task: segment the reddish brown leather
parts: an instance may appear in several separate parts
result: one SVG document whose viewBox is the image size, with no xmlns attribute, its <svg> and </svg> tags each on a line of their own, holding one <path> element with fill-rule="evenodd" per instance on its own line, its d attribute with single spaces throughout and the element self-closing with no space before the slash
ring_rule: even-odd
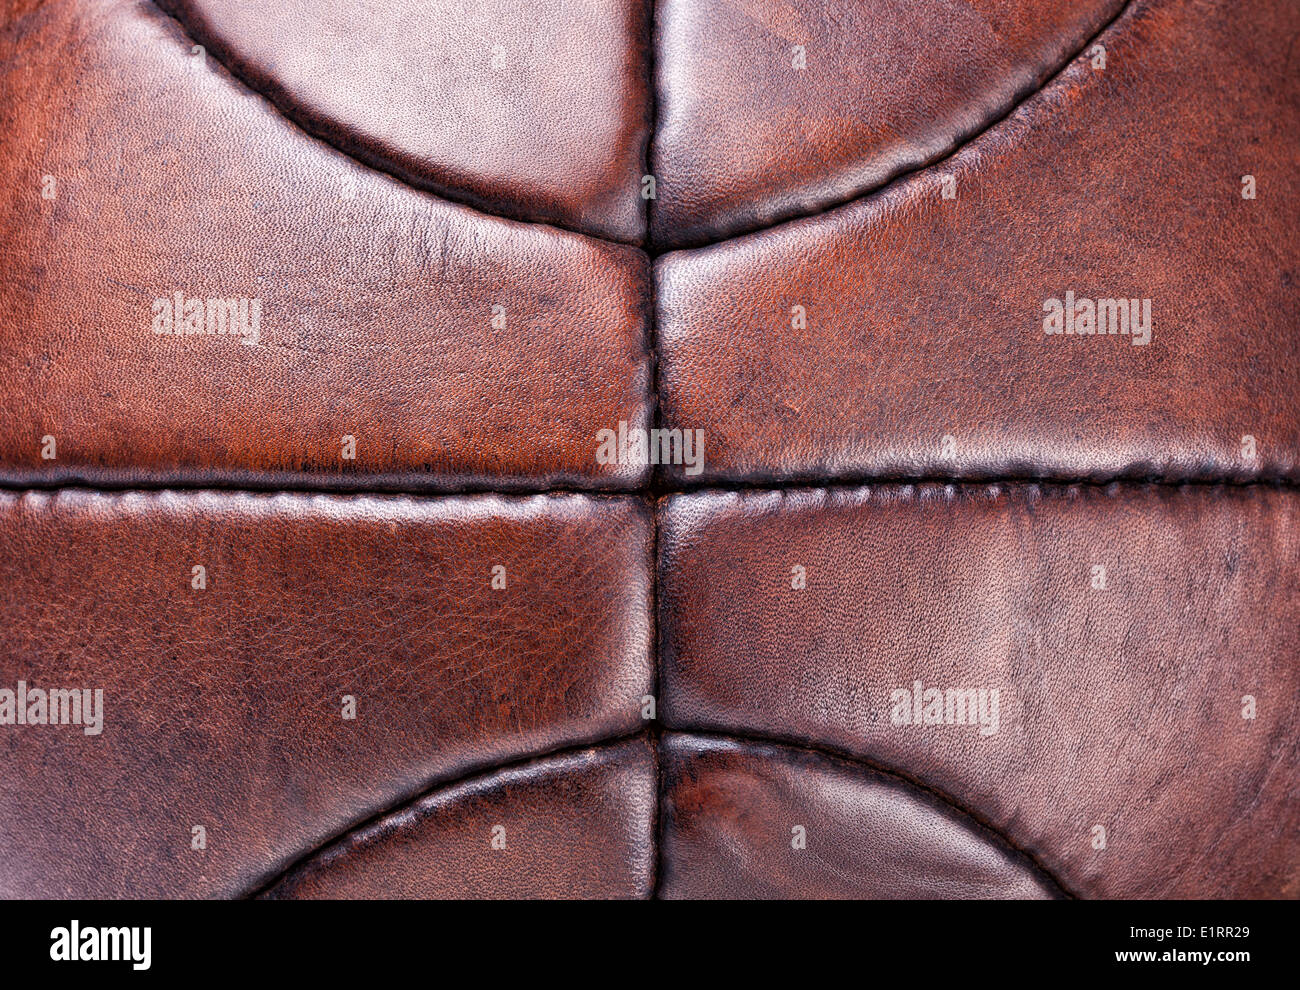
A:
<svg viewBox="0 0 1300 990">
<path fill-rule="evenodd" d="M 749 481 L 948 477 L 1300 479 L 1300 236 L 1300 200 L 1289 191 L 1300 162 L 1300 112 L 1290 42 L 1300 30 L 1300 5 L 1264 2 L 1247 17 L 1233 4 L 1170 1 L 1134 4 L 1105 34 L 1106 69 L 1079 59 L 1021 109 L 948 160 L 843 208 L 699 251 L 667 254 L 657 262 L 660 408 L 668 425 L 704 430 L 708 449 L 705 478 Z M 1045 336 L 1043 303 L 1072 290 L 1080 298 L 1151 298 L 1151 343 L 1134 347 L 1129 336 Z M 957 200 L 942 199 L 941 174 L 956 178 Z M 1256 176 L 1257 199 L 1241 198 L 1243 173 Z M 792 327 L 794 306 L 806 309 L 807 328 Z"/>
<path fill-rule="evenodd" d="M 537 760 L 517 767 L 487 774 L 432 793 L 346 837 L 295 868 L 264 896 L 274 899 L 371 898 L 643 898 L 650 894 L 653 877 L 656 775 L 653 751 L 644 739 Z"/>
<path fill-rule="evenodd" d="M 667 898 L 1011 898 L 1058 897 L 1059 890 L 1026 860 L 1007 849 L 1000 840 L 933 796 L 861 766 L 792 748 L 672 734 L 664 737 L 664 873 L 659 890 Z"/>
<path fill-rule="evenodd" d="M 790 4 L 753 0 L 256 5 L 222 0 L 2 0 L 0 4 L 0 636 L 0 684 L 105 689 L 105 731 L 0 724 L 0 896 L 333 897 L 1300 897 L 1300 299 L 1298 6 L 1291 0 L 987 0 Z M 1044 335 L 1042 304 L 1065 293 L 1153 300 L 1153 339 Z M 256 345 L 225 335 L 155 335 L 151 303 L 175 293 L 264 303 Z M 597 431 L 621 425 L 703 430 L 704 472 L 597 458 Z M 1000 724 L 893 725 L 892 691 L 923 688 L 1000 692 Z M 807 69 L 786 68 L 792 45 L 805 45 Z"/>
<path fill-rule="evenodd" d="M 596 463 L 596 430 L 645 423 L 649 414 L 648 263 L 643 253 L 548 228 L 499 220 L 416 192 L 310 139 L 225 73 L 214 59 L 198 61 L 177 24 L 147 3 L 69 2 L 46 5 L 6 26 L 0 60 L 0 131 L 26 137 L 0 145 L 0 167 L 18 180 L 0 203 L 0 304 L 7 331 L 0 368 L 8 415 L 0 419 L 0 478 L 11 483 L 163 483 L 459 489 L 629 486 L 643 475 L 643 466 Z M 178 291 L 188 296 L 263 299 L 262 327 L 256 347 L 235 336 L 154 334 L 151 304 Z M 55 200 L 41 198 L 44 173 L 59 181 Z M 44 436 L 55 437 L 57 460 L 41 458 Z M 493 305 L 505 306 L 506 328 L 493 329 Z M 355 437 L 355 458 L 343 457 L 344 436 Z"/>
<path fill-rule="evenodd" d="M 296 121 L 330 143 L 408 181 L 470 205 L 528 220 L 542 220 L 623 241 L 638 242 L 644 233 L 643 155 L 650 128 L 647 64 L 648 7 L 637 0 L 534 0 L 522 5 L 511 0 L 443 0 L 406 5 L 370 2 L 322 3 L 311 0 L 283 0 L 269 16 L 265 5 L 247 0 L 159 0 L 197 41 Z"/>
<path fill-rule="evenodd" d="M 0 737 L 0 897 L 232 896 L 259 888 L 310 849 L 431 786 L 530 755 L 626 734 L 642 727 L 641 699 L 651 688 L 650 517 L 638 501 L 583 497 L 416 499 L 195 492 L 105 494 L 71 491 L 0 496 L 0 684 L 104 690 L 104 731 L 91 737 L 75 726 L 2 726 Z M 206 852 L 190 849 L 193 825 L 208 829 Z M 207 590 L 191 588 L 194 564 L 207 567 Z M 506 588 L 490 588 L 495 565 L 505 566 Z M 344 695 L 358 702 L 354 720 L 342 718 Z"/>
<path fill-rule="evenodd" d="M 675 496 L 659 516 L 661 718 L 673 729 L 732 732 L 806 744 L 852 755 L 930 786 L 1028 851 L 1075 895 L 1115 897 L 1300 897 L 1296 818 L 1300 797 L 1300 495 L 1269 489 L 1143 487 L 1079 488 L 911 486 Z M 893 690 L 923 688 L 1000 690 L 999 726 L 990 735 L 969 724 L 893 724 Z M 1104 591 L 1092 588 L 1095 565 L 1106 567 Z M 792 589 L 794 566 L 806 570 L 806 589 Z M 1255 719 L 1241 717 L 1247 694 L 1257 699 Z M 1091 845 L 1096 824 L 1107 831 L 1104 851 Z"/>
<path fill-rule="evenodd" d="M 828 208 L 938 158 L 997 119 L 1076 54 L 1123 5 L 1121 0 L 836 0 L 800 5 L 777 0 L 660 0 L 655 4 L 657 48 L 656 74 L 658 119 L 653 146 L 653 169 L 660 182 L 651 225 L 655 242 L 671 247 L 698 244 Z"/>
</svg>

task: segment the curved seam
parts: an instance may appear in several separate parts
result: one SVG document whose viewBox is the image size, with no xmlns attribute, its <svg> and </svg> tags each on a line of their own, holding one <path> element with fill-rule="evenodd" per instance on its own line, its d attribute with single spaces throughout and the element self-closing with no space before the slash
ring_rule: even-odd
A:
<svg viewBox="0 0 1300 990">
<path fill-rule="evenodd" d="M 479 766 L 458 776 L 444 779 L 431 778 L 418 785 L 415 793 L 402 797 L 379 810 L 345 826 L 296 856 L 284 867 L 243 893 L 234 895 L 230 899 L 255 899 L 273 888 L 328 849 L 343 842 L 354 834 L 414 805 L 438 792 L 501 773 L 524 768 L 534 763 L 561 758 L 592 749 L 607 749 L 646 735 L 645 728 L 631 732 L 575 743 L 567 742 L 560 746 L 528 753 L 501 763 Z"/>
<path fill-rule="evenodd" d="M 1087 50 L 1115 27 L 1117 23 L 1134 5 L 1135 0 L 1125 0 L 1121 7 L 1107 20 L 1072 54 L 1066 58 L 1037 85 L 1029 88 L 1010 102 L 1004 111 L 993 116 L 945 150 L 913 165 L 900 168 L 874 184 L 842 197 L 829 200 L 817 208 L 785 217 L 772 223 L 738 229 L 724 237 L 708 238 L 697 241 L 686 241 L 675 247 L 666 247 L 657 243 L 648 222 L 646 243 L 652 257 L 658 257 L 671 252 L 701 250 L 741 238 L 760 234 L 823 215 L 870 198 L 907 181 L 925 171 L 944 164 L 990 132 L 1017 112 L 1027 103 L 1056 84 L 1072 64 Z"/>
<path fill-rule="evenodd" d="M 671 727 L 665 731 L 671 734 L 778 747 L 851 764 L 910 786 L 934 798 L 944 806 L 971 820 L 999 840 L 1010 850 L 1022 857 L 1041 877 L 1068 899 L 1078 899 L 1078 895 L 1069 889 L 1032 851 L 1016 842 L 1005 832 L 979 813 L 961 803 L 952 796 L 923 780 L 900 770 L 836 747 L 793 738 L 750 731 Z"/>
<path fill-rule="evenodd" d="M 292 106 L 283 106 L 273 95 L 258 88 L 250 77 L 220 56 L 225 45 L 204 37 L 201 32 L 197 32 L 177 14 L 165 8 L 156 0 L 144 0 L 154 9 L 177 25 L 186 38 L 204 47 L 209 58 L 223 69 L 229 77 L 266 103 L 278 117 L 287 122 L 300 133 L 342 155 L 355 164 L 395 180 L 411 191 L 470 210 L 479 215 L 509 222 L 549 228 L 613 245 L 643 249 L 644 238 L 624 241 L 613 237 L 567 226 L 552 220 L 538 220 L 487 208 L 471 199 L 472 193 L 433 183 L 422 183 L 402 169 L 400 165 L 378 154 L 367 156 L 364 151 L 350 149 L 331 140 L 297 117 Z"/>
<path fill-rule="evenodd" d="M 656 784 L 656 838 L 661 837 L 665 822 L 660 809 L 665 791 L 662 770 L 661 739 L 651 738 L 651 730 L 640 729 L 633 732 L 533 753 L 502 763 L 481 767 L 455 778 L 432 781 L 422 786 L 419 791 L 341 829 L 296 857 L 285 867 L 244 893 L 235 895 L 235 899 L 254 899 L 266 893 L 329 849 L 382 820 L 409 808 L 438 792 L 502 773 L 593 749 L 606 749 L 642 737 L 652 746 L 658 780 Z M 675 736 L 701 738 L 783 748 L 849 764 L 901 783 L 928 795 L 945 807 L 975 823 L 1024 860 L 1040 878 L 1063 896 L 1072 899 L 1078 898 L 1034 853 L 1022 846 L 980 814 L 923 780 L 896 769 L 834 747 L 754 732 L 672 728 L 666 731 Z M 661 842 L 656 841 L 656 869 L 649 895 L 651 900 L 659 897 Z"/>
<path fill-rule="evenodd" d="M 627 241 L 581 230 L 552 221 L 531 220 L 484 208 L 481 204 L 469 200 L 469 194 L 445 187 L 426 186 L 401 173 L 395 163 L 385 161 L 377 156 L 371 160 L 330 140 L 313 130 L 269 94 L 255 86 L 252 81 L 213 51 L 210 56 L 231 77 L 274 109 L 276 114 L 306 136 L 330 148 L 361 166 L 390 177 L 409 189 L 466 208 L 484 216 L 512 222 L 548 227 L 611 244 L 641 248 L 653 259 L 672 251 L 703 249 L 819 216 L 870 197 L 921 172 L 939 165 L 955 156 L 1015 113 L 1026 103 L 1052 86 L 1078 57 L 1110 30 L 1133 6 L 1134 0 L 1125 0 L 1120 9 L 1039 84 L 1011 101 L 1002 113 L 994 116 L 948 149 L 913 166 L 896 171 L 887 178 L 848 196 L 829 201 L 817 209 L 792 215 L 774 223 L 740 229 L 724 237 L 683 244 L 677 247 L 665 248 L 653 239 L 651 221 L 654 200 L 646 200 L 646 231 L 641 239 Z M 651 45 L 648 50 L 649 96 L 651 123 L 643 151 L 643 164 L 648 174 L 652 157 L 651 150 L 657 136 L 658 83 L 655 77 L 654 6 L 651 2 Z M 199 34 L 177 14 L 162 7 L 157 0 L 146 0 L 154 9 L 175 23 L 189 39 L 199 42 Z M 208 41 L 208 48 L 219 50 L 222 46 Z"/>
</svg>

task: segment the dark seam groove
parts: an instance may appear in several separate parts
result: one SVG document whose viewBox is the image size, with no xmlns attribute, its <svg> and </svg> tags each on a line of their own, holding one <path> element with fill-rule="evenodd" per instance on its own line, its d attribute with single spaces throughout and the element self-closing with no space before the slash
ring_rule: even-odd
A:
<svg viewBox="0 0 1300 990">
<path fill-rule="evenodd" d="M 1115 25 L 1132 7 L 1134 0 L 1125 0 L 1123 6 L 1037 87 L 1032 87 L 1011 102 L 1003 113 L 993 117 L 945 152 L 900 171 L 870 187 L 825 204 L 819 209 L 794 215 L 770 224 L 742 229 L 726 237 L 665 249 L 652 240 L 650 216 L 655 200 L 646 200 L 646 230 L 641 242 L 625 241 L 568 227 L 552 221 L 529 220 L 484 208 L 481 204 L 457 197 L 457 191 L 448 188 L 423 185 L 379 159 L 368 160 L 310 130 L 293 116 L 291 108 L 283 107 L 215 53 L 221 45 L 205 44 L 210 56 L 232 78 L 263 100 L 297 130 L 362 166 L 388 176 L 411 189 L 500 220 L 552 228 L 606 243 L 639 248 L 653 260 L 672 251 L 702 249 L 813 218 L 879 193 L 953 157 L 1019 110 L 1024 104 L 1056 82 L 1076 59 Z M 645 145 L 644 158 L 646 174 L 650 172 L 650 150 L 657 132 L 658 87 L 656 78 L 652 28 L 652 44 L 648 52 L 650 84 L 647 88 L 651 124 Z M 160 6 L 156 0 L 145 0 L 158 12 L 176 24 L 185 36 L 198 43 L 200 38 L 178 15 Z M 654 11 L 652 3 L 650 17 L 653 26 Z"/>
<path fill-rule="evenodd" d="M 648 4 L 646 79 L 649 120 L 647 138 L 642 151 L 643 175 L 652 175 L 653 148 L 657 134 L 658 95 L 656 83 L 657 63 L 657 8 L 652 0 Z M 651 363 L 651 406 L 650 425 L 656 428 L 661 425 L 662 417 L 658 328 L 659 294 L 652 256 L 648 278 L 649 305 L 646 320 L 647 338 Z M 655 198 L 645 200 L 647 237 L 657 205 L 658 189 L 656 185 Z M 651 489 L 662 472 L 662 465 L 650 465 L 646 483 Z"/>
<path fill-rule="evenodd" d="M 411 190 L 471 210 L 484 216 L 510 222 L 550 228 L 609 244 L 641 249 L 643 239 L 627 241 L 567 226 L 552 220 L 534 220 L 493 210 L 470 198 L 472 194 L 449 187 L 422 181 L 406 172 L 397 164 L 377 155 L 368 155 L 362 150 L 353 151 L 331 140 L 295 117 L 293 106 L 283 106 L 271 95 L 257 88 L 254 82 L 220 56 L 224 46 L 195 32 L 179 15 L 161 6 L 157 0 L 144 0 L 156 11 L 173 22 L 189 40 L 204 47 L 207 57 L 221 67 L 230 78 L 264 101 L 280 117 L 302 134 L 344 156 L 354 163 L 389 177 Z"/>
<path fill-rule="evenodd" d="M 458 777 L 427 783 L 411 796 L 400 799 L 381 810 L 345 827 L 297 857 L 287 866 L 236 899 L 254 899 L 269 891 L 317 856 L 356 833 L 434 794 L 475 780 L 594 749 L 605 749 L 642 737 L 651 745 L 656 771 L 656 858 L 649 899 L 659 899 L 663 819 L 662 812 L 664 785 L 659 734 L 650 728 L 632 732 L 530 754 L 503 763 L 475 769 Z M 978 814 L 922 780 L 848 752 L 832 747 L 751 732 L 672 728 L 667 731 L 673 735 L 783 748 L 853 765 L 922 792 L 974 823 L 1022 860 L 1053 888 L 1066 898 L 1078 899 L 1036 856 Z"/>
<path fill-rule="evenodd" d="M 647 476 L 646 494 L 651 520 L 650 598 L 652 639 L 652 697 L 656 716 L 649 726 L 655 769 L 654 794 L 654 815 L 651 828 L 653 851 L 652 873 L 648 898 L 658 900 L 663 876 L 664 820 L 663 815 L 665 783 L 660 743 L 662 733 L 659 713 L 661 674 L 662 636 L 659 618 L 660 575 L 659 514 L 656 497 L 650 494 L 663 467 L 652 465 Z M 657 8 L 654 0 L 647 4 L 646 86 L 649 121 L 646 141 L 642 150 L 643 175 L 652 175 L 652 149 L 657 133 L 658 96 L 657 85 Z M 657 282 L 651 260 L 648 286 L 649 302 L 646 320 L 647 338 L 651 367 L 650 426 L 658 429 L 662 418 L 657 318 L 658 312 Z M 645 200 L 646 240 L 648 244 L 657 197 Z"/>
<path fill-rule="evenodd" d="M 218 480 L 149 482 L 133 481 L 93 484 L 81 481 L 41 483 L 0 480 L 0 492 L 81 492 L 110 494 L 144 492 L 200 493 L 205 492 L 258 495 L 334 496 L 339 497 L 372 496 L 402 497 L 429 500 L 490 496 L 521 499 L 537 496 L 583 496 L 598 500 L 616 500 L 650 496 L 646 487 L 579 488 L 568 486 L 540 487 L 499 487 L 462 486 L 450 488 L 372 485 L 315 485 L 288 486 L 224 483 Z"/>
<path fill-rule="evenodd" d="M 655 767 L 655 797 L 652 839 L 654 846 L 653 871 L 649 899 L 658 900 L 664 874 L 664 839 L 665 825 L 664 810 L 665 780 L 661 750 L 661 742 L 663 733 L 661 720 L 663 636 L 660 618 L 661 558 L 659 541 L 660 527 L 660 513 L 656 498 L 648 498 L 652 529 L 652 556 L 650 561 L 652 649 L 652 692 L 655 716 L 649 727 L 650 739 L 653 746 Z"/>
<path fill-rule="evenodd" d="M 91 485 L 77 482 L 42 484 L 0 482 L 0 491 L 16 494 L 35 493 L 83 492 L 88 494 L 171 493 L 189 494 L 214 493 L 259 495 L 324 496 L 340 498 L 371 496 L 436 501 L 460 498 L 493 497 L 520 500 L 535 497 L 579 496 L 595 500 L 621 500 L 638 499 L 651 502 L 674 495 L 781 492 L 798 492 L 865 487 L 892 487 L 949 486 L 964 489 L 1004 486 L 1013 487 L 1032 486 L 1050 489 L 1224 489 L 1300 491 L 1300 482 L 1287 479 L 1260 479 L 1238 480 L 1223 478 L 1199 479 L 1125 478 L 1094 480 L 1039 476 L 880 476 L 864 475 L 813 480 L 766 482 L 714 482 L 619 489 L 537 488 L 475 488 L 437 489 L 370 487 L 250 487 L 206 481 L 199 483 L 138 483 Z"/>
<path fill-rule="evenodd" d="M 880 764 L 856 754 L 827 745 L 750 731 L 722 730 L 671 727 L 666 731 L 671 734 L 779 747 L 848 763 L 902 783 L 931 796 L 945 806 L 974 822 L 997 839 L 1021 858 L 1066 898 L 1079 899 L 1070 889 L 1029 850 L 1021 846 L 981 815 L 963 805 L 954 798 L 926 782 L 903 771 Z"/>
<path fill-rule="evenodd" d="M 967 489 L 994 486 L 1033 486 L 1055 489 L 1137 489 L 1150 487 L 1180 489 L 1274 489 L 1300 492 L 1300 480 L 1280 477 L 1261 477 L 1245 479 L 1222 477 L 1198 478 L 1171 478 L 1156 476 L 1119 476 L 1100 478 L 1073 477 L 1065 475 L 1018 475 L 1014 474 L 980 475 L 875 475 L 864 473 L 832 476 L 825 478 L 800 478 L 775 480 L 683 482 L 675 486 L 668 485 L 652 491 L 655 496 L 667 496 L 700 493 L 726 493 L 804 491 L 866 487 L 950 486 Z"/>
<path fill-rule="evenodd" d="M 343 828 L 296 857 L 284 868 L 245 893 L 235 895 L 230 899 L 255 899 L 270 890 L 312 859 L 333 845 L 395 813 L 417 803 L 436 792 L 449 789 L 480 778 L 527 767 L 533 764 L 574 755 L 590 749 L 606 749 L 647 735 L 647 730 L 639 729 L 634 731 L 576 743 L 567 743 L 551 749 L 525 754 L 502 763 L 478 767 L 456 777 L 426 781 L 411 795 L 402 797 L 378 811 Z"/>
<path fill-rule="evenodd" d="M 647 222 L 646 248 L 654 259 L 672 252 L 700 250 L 752 235 L 760 234 L 823 215 L 882 193 L 922 172 L 947 162 L 1014 114 L 1026 103 L 1056 83 L 1072 64 L 1116 24 L 1133 6 L 1134 0 L 1126 0 L 1119 10 L 1109 19 L 1076 51 L 1065 59 L 1036 86 L 1032 86 L 1013 99 L 1005 111 L 993 117 L 959 140 L 950 148 L 912 166 L 902 168 L 874 185 L 828 202 L 816 209 L 794 214 L 771 223 L 740 229 L 725 237 L 686 242 L 676 247 L 666 249 L 655 243 Z"/>
</svg>

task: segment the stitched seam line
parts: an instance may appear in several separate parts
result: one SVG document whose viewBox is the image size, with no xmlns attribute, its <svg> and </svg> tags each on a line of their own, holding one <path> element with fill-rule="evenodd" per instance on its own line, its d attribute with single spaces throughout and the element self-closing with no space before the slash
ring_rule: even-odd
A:
<svg viewBox="0 0 1300 990">
<path fill-rule="evenodd" d="M 850 764 L 912 787 L 928 795 L 942 804 L 974 822 L 1020 858 L 1056 890 L 1067 898 L 1077 899 L 1077 895 L 1068 889 L 1055 874 L 1044 865 L 1034 853 L 1017 843 L 1007 834 L 983 816 L 927 782 L 902 771 L 841 749 L 798 739 L 749 731 L 719 730 L 673 726 L 666 730 L 669 734 L 778 747 Z"/>
<path fill-rule="evenodd" d="M 556 220 L 537 220 L 505 212 L 505 205 L 495 209 L 487 207 L 470 192 L 419 178 L 405 172 L 400 165 L 377 154 L 369 154 L 362 149 L 353 149 L 335 141 L 313 129 L 310 123 L 299 118 L 294 105 L 284 105 L 273 92 L 266 92 L 236 67 L 235 59 L 222 57 L 225 46 L 191 27 L 177 14 L 165 8 L 156 0 L 145 0 L 151 7 L 175 24 L 186 38 L 195 43 L 203 45 L 209 59 L 221 67 L 230 78 L 266 102 L 275 114 L 305 136 L 344 156 L 357 165 L 387 176 L 413 191 L 464 207 L 482 215 L 511 222 L 551 228 L 606 243 L 643 250 L 638 241 L 623 241 L 616 238 L 568 226 Z"/>
<path fill-rule="evenodd" d="M 289 865 L 239 897 L 250 900 L 268 892 L 329 848 L 344 842 L 351 836 L 442 791 L 479 779 L 597 748 L 605 749 L 636 739 L 644 739 L 651 745 L 655 761 L 656 806 L 662 808 L 666 791 L 659 734 L 652 728 L 529 754 L 501 764 L 478 768 L 455 778 L 434 781 L 424 786 L 414 795 L 400 800 L 342 829 L 295 858 Z M 1026 865 L 1055 891 L 1068 898 L 1076 897 L 1032 852 L 1021 846 L 979 814 L 930 784 L 898 770 L 842 750 L 801 741 L 751 732 L 723 731 L 675 727 L 667 731 L 676 737 L 717 740 L 782 748 L 852 765 L 926 794 L 943 806 L 976 824 L 978 829 Z M 658 871 L 659 859 L 656 853 L 656 869 L 651 882 L 650 899 L 658 899 L 662 877 Z M 664 824 L 660 810 L 656 824 L 656 846 Z"/>
<path fill-rule="evenodd" d="M 659 619 L 660 571 L 659 534 L 659 514 L 654 496 L 650 493 L 662 471 L 662 465 L 652 465 L 647 478 L 646 493 L 652 524 L 652 556 L 650 561 L 652 644 L 652 695 L 656 718 L 650 726 L 655 765 L 654 793 L 655 797 L 652 837 L 654 856 L 649 899 L 659 900 L 664 870 L 664 802 L 665 782 L 660 744 L 661 730 L 658 707 L 661 700 L 662 658 L 662 635 Z M 657 44 L 657 22 L 658 8 L 654 0 L 647 3 L 646 90 L 649 102 L 649 127 L 643 153 L 643 175 L 653 175 L 653 146 L 658 133 Z M 648 287 L 649 301 L 646 323 L 651 365 L 651 427 L 658 429 L 662 419 L 658 338 L 658 286 L 651 262 Z M 647 199 L 646 204 L 646 238 L 648 243 L 657 199 Z"/>
<path fill-rule="evenodd" d="M 895 173 L 874 185 L 827 203 L 817 209 L 792 215 L 770 224 L 744 228 L 726 237 L 688 243 L 674 249 L 653 242 L 651 218 L 654 200 L 647 200 L 644 246 L 581 230 L 553 221 L 530 220 L 486 208 L 454 188 L 422 184 L 401 172 L 395 164 L 364 157 L 361 153 L 340 145 L 311 130 L 293 114 L 293 108 L 283 106 L 220 56 L 222 46 L 204 38 L 175 13 L 162 7 L 156 0 L 147 0 L 149 5 L 178 26 L 186 37 L 207 47 L 211 58 L 233 79 L 264 100 L 282 118 L 303 134 L 341 154 L 359 165 L 388 176 L 409 188 L 498 219 L 538 226 L 546 226 L 607 243 L 636 247 L 653 259 L 675 250 L 694 250 L 713 246 L 815 217 L 875 195 L 924 171 L 946 162 L 1010 117 L 1029 101 L 1057 82 L 1074 61 L 1112 29 L 1133 6 L 1134 0 L 1126 0 L 1114 15 L 1040 83 L 1013 99 L 1003 112 L 992 117 L 946 151 Z M 649 175 L 652 159 L 651 149 L 658 132 L 657 124 L 658 92 L 653 28 L 655 13 L 654 3 L 650 3 L 651 43 L 646 54 L 650 79 L 647 91 L 650 125 L 643 156 L 644 172 Z"/>
<path fill-rule="evenodd" d="M 94 485 L 74 482 L 44 484 L 0 482 L 0 491 L 15 494 L 73 492 L 108 495 L 134 493 L 219 493 L 261 495 L 331 496 L 341 498 L 365 496 L 409 498 L 430 501 L 483 497 L 513 499 L 576 496 L 597 500 L 622 500 L 639 497 L 651 501 L 675 495 L 750 492 L 792 492 L 869 487 L 949 486 L 966 489 L 996 486 L 1095 489 L 1273 489 L 1290 492 L 1300 491 L 1300 481 L 1286 478 L 1258 478 L 1242 480 L 1222 477 L 1204 479 L 1116 478 L 1105 480 L 1072 479 L 1067 477 L 997 475 L 985 476 L 882 476 L 866 475 L 769 482 L 710 482 L 628 488 L 590 489 L 567 487 L 437 488 L 356 486 L 251 487 L 214 482 L 149 484 L 136 482 Z"/>
<path fill-rule="evenodd" d="M 311 860 L 331 847 L 344 841 L 350 836 L 437 793 L 475 780 L 597 748 L 609 748 L 647 735 L 645 728 L 634 731 L 575 743 L 568 742 L 558 747 L 525 754 L 502 763 L 476 767 L 458 776 L 442 779 L 434 778 L 420 785 L 413 795 L 405 796 L 360 820 L 347 825 L 294 858 L 288 865 L 244 893 L 234 895 L 233 899 L 254 899 L 269 891 Z"/>
</svg>

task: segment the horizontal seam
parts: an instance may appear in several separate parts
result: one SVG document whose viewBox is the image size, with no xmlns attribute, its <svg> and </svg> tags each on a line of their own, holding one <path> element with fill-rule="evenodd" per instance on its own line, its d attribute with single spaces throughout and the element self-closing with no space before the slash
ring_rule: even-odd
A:
<svg viewBox="0 0 1300 990">
<path fill-rule="evenodd" d="M 103 485 L 78 483 L 26 484 L 0 481 L 0 494 L 82 492 L 90 494 L 171 493 L 189 494 L 214 493 L 259 495 L 328 496 L 343 498 L 359 496 L 400 497 L 432 501 L 459 498 L 488 497 L 513 498 L 581 496 L 595 500 L 651 499 L 692 494 L 763 492 L 795 492 L 875 486 L 899 488 L 944 486 L 967 489 L 1001 486 L 1061 489 L 1223 489 L 1300 491 L 1300 481 L 1280 478 L 1228 479 L 1116 478 L 1104 481 L 1043 476 L 861 476 L 770 482 L 710 482 L 675 486 L 658 484 L 631 488 L 589 489 L 567 487 L 537 488 L 516 487 L 439 489 L 395 487 L 264 487 L 227 485 L 212 482 Z"/>
<path fill-rule="evenodd" d="M 186 493 L 210 492 L 258 495 L 339 496 L 389 496 L 431 499 L 484 496 L 519 498 L 538 496 L 584 496 L 596 499 L 615 499 L 651 495 L 647 487 L 582 488 L 569 486 L 539 487 L 517 486 L 489 487 L 467 486 L 446 488 L 435 486 L 428 487 L 375 485 L 319 485 L 285 486 L 245 484 L 227 484 L 217 480 L 194 482 L 177 481 L 156 483 L 133 481 L 92 484 L 83 481 L 57 482 L 46 484 L 0 480 L 0 492 L 59 492 L 63 491 L 111 494 L 138 492 L 149 493 L 173 492 Z"/>
<path fill-rule="evenodd" d="M 775 491 L 805 491 L 873 486 L 886 487 L 947 486 L 967 489 L 997 486 L 1092 489 L 1128 488 L 1263 489 L 1300 490 L 1300 480 L 1283 477 L 1263 476 L 1245 479 L 1222 476 L 1178 478 L 1154 476 L 1119 476 L 1100 478 L 1075 477 L 1066 475 L 883 475 L 861 474 L 768 481 L 758 480 L 712 481 L 662 486 L 652 489 L 652 495 L 665 496 L 704 493 L 733 493 Z"/>
</svg>

